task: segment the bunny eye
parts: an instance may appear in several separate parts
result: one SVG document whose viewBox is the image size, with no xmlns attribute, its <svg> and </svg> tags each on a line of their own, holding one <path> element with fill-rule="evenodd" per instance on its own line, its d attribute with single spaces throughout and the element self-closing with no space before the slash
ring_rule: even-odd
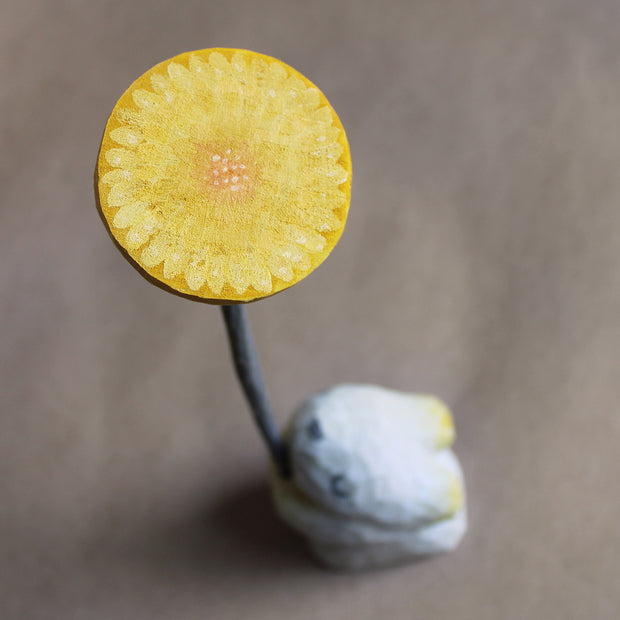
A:
<svg viewBox="0 0 620 620">
<path fill-rule="evenodd" d="M 314 440 L 321 440 L 324 436 L 322 429 L 320 425 L 316 419 L 312 419 L 312 421 L 308 424 L 307 428 L 307 432 L 309 437 Z"/>
<path fill-rule="evenodd" d="M 331 493 L 337 497 L 341 498 L 345 498 L 349 497 L 352 493 L 353 487 L 351 483 L 345 476 L 341 474 L 337 474 L 332 476 L 330 480 L 330 489 Z"/>
</svg>

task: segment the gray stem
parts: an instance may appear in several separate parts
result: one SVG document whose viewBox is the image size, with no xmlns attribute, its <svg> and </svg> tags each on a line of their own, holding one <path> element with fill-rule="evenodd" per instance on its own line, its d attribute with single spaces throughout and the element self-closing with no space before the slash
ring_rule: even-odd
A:
<svg viewBox="0 0 620 620">
<path fill-rule="evenodd" d="M 223 305 L 222 309 L 236 372 L 260 432 L 268 446 L 269 451 L 280 476 L 285 479 L 290 478 L 290 467 L 287 448 L 275 419 L 262 374 L 251 331 L 245 307 L 241 305 Z"/>
</svg>

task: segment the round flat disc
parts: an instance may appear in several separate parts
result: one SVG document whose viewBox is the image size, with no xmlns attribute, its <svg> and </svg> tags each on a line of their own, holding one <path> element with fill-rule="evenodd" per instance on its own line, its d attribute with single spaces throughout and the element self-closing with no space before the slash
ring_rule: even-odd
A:
<svg viewBox="0 0 620 620">
<path fill-rule="evenodd" d="M 106 125 L 98 158 L 95 182 L 98 204 L 112 236 L 135 264 L 154 279 L 177 292 L 214 303 L 247 302 L 277 293 L 299 282 L 326 258 L 343 232 L 349 206 L 351 179 L 351 163 L 346 134 L 335 112 L 321 91 L 302 75 L 279 60 L 247 50 L 215 48 L 185 53 L 160 63 L 139 77 L 119 99 Z"/>
</svg>

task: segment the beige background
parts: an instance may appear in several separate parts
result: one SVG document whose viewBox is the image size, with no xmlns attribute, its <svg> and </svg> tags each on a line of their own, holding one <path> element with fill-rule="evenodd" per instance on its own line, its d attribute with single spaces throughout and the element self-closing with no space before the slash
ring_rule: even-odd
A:
<svg viewBox="0 0 620 620">
<path fill-rule="evenodd" d="M 618 618 L 620 559 L 619 499 L 620 295 L 620 4 L 616 0 L 448 1 L 101 2 L 40 0 L 0 4 L 0 266 L 1 306 L 0 525 L 0 619 L 264 619 L 607 619 Z M 393 570 L 356 576 L 327 574 L 311 562 L 300 541 L 273 518 L 264 485 L 265 456 L 233 375 L 218 309 L 165 294 L 138 275 L 111 243 L 95 209 L 91 178 L 102 128 L 116 100 L 133 79 L 153 64 L 186 50 L 216 46 L 243 47 L 276 56 L 303 72 L 326 92 L 348 132 L 354 163 L 353 199 L 347 231 L 327 263 L 292 290 L 248 308 L 280 423 L 303 397 L 337 382 L 357 381 L 440 394 L 454 409 L 458 431 L 457 450 L 467 474 L 471 529 L 456 554 Z"/>
</svg>

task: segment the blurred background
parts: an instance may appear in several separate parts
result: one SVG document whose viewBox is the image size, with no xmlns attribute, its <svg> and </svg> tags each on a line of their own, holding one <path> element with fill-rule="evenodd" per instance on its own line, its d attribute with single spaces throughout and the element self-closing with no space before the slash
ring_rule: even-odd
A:
<svg viewBox="0 0 620 620">
<path fill-rule="evenodd" d="M 614 0 L 434 1 L 145 1 L 27 0 L 0 4 L 0 357 L 0 617 L 7 620 L 315 618 L 607 619 L 618 618 L 620 433 L 620 211 L 620 4 Z M 470 531 L 455 554 L 392 570 L 359 575 L 329 574 L 315 565 L 300 540 L 275 519 L 268 501 L 266 455 L 233 375 L 219 309 L 168 294 L 144 281 L 112 244 L 94 206 L 93 173 L 101 133 L 116 100 L 135 78 L 156 63 L 185 51 L 218 46 L 247 48 L 277 57 L 302 72 L 323 90 L 347 129 L 353 160 L 353 196 L 347 228 L 336 250 L 318 270 L 291 290 L 247 308 L 280 424 L 301 400 L 316 391 L 346 380 L 437 394 L 453 408 L 469 498 Z"/>
</svg>

